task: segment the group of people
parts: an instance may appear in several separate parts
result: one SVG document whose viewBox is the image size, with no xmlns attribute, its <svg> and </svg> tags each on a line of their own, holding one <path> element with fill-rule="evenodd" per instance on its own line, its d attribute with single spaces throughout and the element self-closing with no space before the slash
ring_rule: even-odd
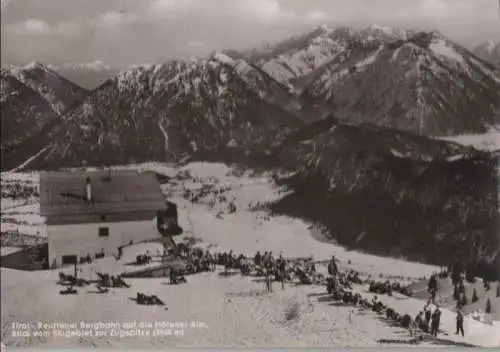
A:
<svg viewBox="0 0 500 352">
<path fill-rule="evenodd" d="M 424 307 L 422 311 L 420 311 L 415 319 L 415 323 L 417 327 L 426 333 L 430 333 L 431 335 L 436 337 L 439 331 L 441 315 L 441 310 L 439 309 L 439 305 L 435 305 L 434 311 L 432 311 L 430 305 L 431 301 L 430 299 Z"/>
<path fill-rule="evenodd" d="M 273 292 L 273 281 L 278 281 L 285 290 L 285 282 L 290 281 L 295 277 L 305 284 L 311 284 L 315 282 L 312 278 L 322 278 L 321 283 L 326 283 L 328 293 L 339 293 L 338 289 L 351 289 L 351 283 L 361 284 L 365 282 L 359 278 L 359 274 L 352 270 L 345 273 L 339 271 L 337 260 L 333 255 L 328 264 L 328 276 L 326 280 L 321 274 L 317 274 L 314 262 L 305 260 L 299 261 L 294 261 L 284 258 L 281 254 L 277 256 L 273 255 L 272 251 L 262 253 L 258 251 L 252 258 L 242 254 L 237 255 L 232 251 L 217 253 L 211 253 L 202 249 L 187 246 L 181 247 L 180 256 L 186 260 L 188 269 L 184 271 L 172 271 L 175 282 L 184 273 L 195 273 L 203 271 L 215 271 L 217 265 L 223 266 L 226 272 L 231 269 L 240 270 L 242 275 L 248 275 L 253 272 L 257 276 L 264 276 L 267 292 Z M 439 288 L 437 274 L 433 274 L 429 279 L 428 286 L 429 300 L 422 310 L 414 320 L 415 326 L 424 332 L 436 337 L 439 331 L 442 311 L 436 302 Z M 384 292 L 378 292 L 378 286 L 388 288 L 389 292 L 394 290 L 410 296 L 411 292 L 403 289 L 403 287 L 386 283 L 376 283 L 372 281 L 370 286 L 377 293 L 388 293 Z M 456 334 L 464 335 L 464 318 L 462 310 L 458 308 L 456 320 Z M 456 289 L 464 293 L 463 282 L 456 284 Z M 353 300 L 360 303 L 362 298 L 353 296 Z M 431 303 L 435 306 L 435 310 L 431 310 Z"/>
<path fill-rule="evenodd" d="M 272 251 L 262 253 L 257 251 L 253 258 L 242 254 L 237 255 L 232 250 L 224 252 L 214 253 L 199 248 L 195 248 L 181 243 L 177 250 L 177 256 L 185 261 L 186 265 L 183 269 L 171 270 L 172 275 L 191 274 L 206 271 L 215 271 L 217 265 L 224 267 L 224 273 L 229 273 L 229 270 L 239 270 L 242 275 L 247 275 L 254 274 L 265 278 L 266 288 L 268 292 L 273 292 L 273 282 L 277 281 L 281 283 L 281 288 L 285 290 L 285 282 L 290 281 L 296 276 L 301 283 L 308 284 L 315 282 L 312 278 L 316 272 L 316 266 L 314 262 L 305 260 L 301 261 L 292 261 L 287 259 L 281 254 L 277 256 L 273 255 Z"/>
<path fill-rule="evenodd" d="M 436 302 L 436 297 L 439 289 L 438 280 L 438 274 L 434 273 L 430 278 L 428 284 L 429 301 L 422 311 L 417 315 L 419 325 L 425 332 L 429 332 L 432 336 L 437 336 L 439 328 L 441 312 L 438 305 Z M 456 330 L 455 334 L 465 336 L 464 327 L 464 314 L 462 308 L 467 302 L 463 277 L 454 273 L 452 276 L 452 283 L 454 287 L 453 292 L 453 298 L 457 301 L 456 308 Z M 432 314 L 429 307 L 431 302 L 437 307 Z"/>
</svg>

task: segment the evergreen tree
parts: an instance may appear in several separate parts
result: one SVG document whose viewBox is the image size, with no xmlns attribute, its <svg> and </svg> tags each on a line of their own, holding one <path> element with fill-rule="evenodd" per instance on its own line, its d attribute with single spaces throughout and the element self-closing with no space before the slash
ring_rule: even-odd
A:
<svg viewBox="0 0 500 352">
<path fill-rule="evenodd" d="M 472 297 L 471 302 L 474 303 L 478 301 L 478 298 L 477 293 L 475 288 L 473 289 L 473 293 Z"/>
<path fill-rule="evenodd" d="M 471 283 L 475 283 L 476 282 L 475 277 L 476 275 L 474 265 L 471 263 L 469 263 L 466 268 L 465 278 L 467 282 Z"/>
<path fill-rule="evenodd" d="M 486 303 L 485 312 L 487 314 L 491 314 L 492 309 L 490 299 L 488 298 Z"/>
<path fill-rule="evenodd" d="M 466 306 L 468 304 L 468 300 L 466 295 L 464 294 L 463 293 L 462 300 L 462 306 Z"/>
</svg>

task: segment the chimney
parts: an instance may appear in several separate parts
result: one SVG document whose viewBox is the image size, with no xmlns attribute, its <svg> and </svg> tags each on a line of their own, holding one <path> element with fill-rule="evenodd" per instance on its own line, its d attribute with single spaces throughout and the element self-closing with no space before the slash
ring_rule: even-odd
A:
<svg viewBox="0 0 500 352">
<path fill-rule="evenodd" d="M 92 200 L 91 189 L 91 181 L 90 177 L 87 177 L 86 180 L 86 194 L 85 192 L 86 198 L 86 200 L 89 204 Z"/>
</svg>

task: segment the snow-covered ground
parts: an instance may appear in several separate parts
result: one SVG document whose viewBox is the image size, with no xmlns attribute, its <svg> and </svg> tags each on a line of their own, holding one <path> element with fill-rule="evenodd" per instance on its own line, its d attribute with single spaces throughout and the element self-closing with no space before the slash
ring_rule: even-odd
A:
<svg viewBox="0 0 500 352">
<path fill-rule="evenodd" d="M 91 293 L 95 288 L 82 288 L 78 295 L 62 296 L 58 294 L 57 271 L 25 272 L 1 268 L 2 332 L 8 345 L 55 347 L 126 347 L 185 346 L 305 347 L 316 346 L 347 347 L 376 346 L 379 339 L 404 340 L 410 338 L 406 331 L 391 326 L 371 312 L 364 311 L 328 302 L 324 287 L 287 285 L 284 291 L 275 286 L 275 293 L 266 293 L 262 282 L 252 277 L 233 276 L 223 277 L 215 273 L 205 273 L 187 277 L 188 284 L 169 287 L 165 278 L 125 280 L 133 286 L 127 289 L 114 289 L 108 294 Z M 154 164 L 124 167 L 155 171 L 173 177 L 162 189 L 179 207 L 179 220 L 186 233 L 176 241 L 191 237 L 198 239 L 200 246 L 216 251 L 231 249 L 237 253 L 254 254 L 256 250 L 282 253 L 288 257 L 312 257 L 319 261 L 328 259 L 335 254 L 341 261 L 341 267 L 357 269 L 366 275 L 403 278 L 413 280 L 436 271 L 435 267 L 388 258 L 383 258 L 351 251 L 316 240 L 311 231 L 320 231 L 301 221 L 285 217 L 270 217 L 262 206 L 266 203 L 282 196 L 283 192 L 273 185 L 268 175 L 258 175 L 233 169 L 221 164 L 193 163 L 177 170 L 161 165 Z M 110 329 L 104 329 L 107 335 L 98 337 L 55 337 L 51 335 L 39 337 L 21 338 L 12 337 L 12 322 L 88 322 L 119 321 L 188 323 L 188 327 L 173 329 L 172 336 L 156 336 L 152 338 L 111 336 Z M 490 326 L 466 317 L 466 338 L 454 336 L 454 313 L 443 307 L 442 329 L 452 334 L 441 338 L 446 340 L 471 343 L 487 347 L 500 346 L 500 326 L 496 322 Z M 124 264 L 148 248 L 154 254 L 160 245 L 153 243 L 127 248 L 121 261 L 106 258 L 81 267 L 81 276 L 90 278 L 93 272 L 100 271 L 114 274 L 131 268 Z M 402 313 L 406 312 L 413 316 L 423 307 L 425 301 L 399 296 L 379 296 L 386 304 Z M 138 292 L 155 294 L 165 302 L 167 309 L 138 305 L 129 299 Z M 366 286 L 354 288 L 368 298 Z M 37 228 L 36 207 L 30 220 Z M 198 322 L 195 327 L 191 327 L 191 322 Z"/>
<path fill-rule="evenodd" d="M 500 125 L 491 128 L 489 132 L 484 134 L 475 134 L 446 137 L 441 138 L 441 139 L 457 143 L 464 145 L 468 145 L 480 150 L 493 151 L 500 150 Z"/>
</svg>

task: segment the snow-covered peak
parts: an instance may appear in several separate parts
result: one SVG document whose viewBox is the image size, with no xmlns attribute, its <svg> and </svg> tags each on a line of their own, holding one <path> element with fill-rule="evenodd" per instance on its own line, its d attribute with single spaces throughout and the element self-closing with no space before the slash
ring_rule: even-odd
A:
<svg viewBox="0 0 500 352">
<path fill-rule="evenodd" d="M 488 40 L 479 45 L 473 50 L 474 54 L 482 59 L 487 61 L 495 65 L 500 67 L 500 41 Z"/>
<path fill-rule="evenodd" d="M 359 30 L 357 34 L 360 37 L 365 40 L 371 41 L 376 40 L 387 41 L 389 42 L 403 39 L 404 40 L 408 38 L 413 32 L 409 31 L 402 30 L 394 27 L 377 25 L 375 24 L 363 29 Z"/>
<path fill-rule="evenodd" d="M 382 26 L 374 24 L 372 25 L 371 25 L 367 28 L 370 30 L 380 31 L 390 35 L 394 33 L 395 33 L 395 29 L 391 27 L 387 26 Z"/>
<path fill-rule="evenodd" d="M 496 46 L 498 45 L 494 40 L 490 39 L 491 40 L 486 41 L 484 45 L 485 49 L 490 53 L 492 53 Z"/>
<path fill-rule="evenodd" d="M 227 55 L 221 52 L 216 52 L 211 55 L 211 59 L 226 64 L 230 65 L 234 65 L 235 64 L 235 60 Z"/>
<path fill-rule="evenodd" d="M 46 70 L 47 68 L 45 65 L 38 61 L 34 61 L 30 63 L 23 67 L 23 69 L 29 70 L 33 70 L 37 69 Z"/>
<path fill-rule="evenodd" d="M 97 60 L 92 62 L 76 63 L 68 63 L 63 65 L 63 68 L 66 69 L 87 70 L 97 70 L 95 71 L 104 70 L 109 70 L 112 68 L 103 62 L 99 60 Z"/>
<path fill-rule="evenodd" d="M 326 34 L 330 34 L 334 32 L 334 29 L 328 25 L 327 24 L 323 24 L 319 26 L 319 30 Z"/>
<path fill-rule="evenodd" d="M 51 69 L 38 61 L 34 61 L 26 65 L 9 65 L 4 68 L 5 71 L 13 75 L 17 78 L 23 80 L 22 77 L 23 73 L 27 71 L 33 71 L 38 70 L 47 71 Z"/>
<path fill-rule="evenodd" d="M 433 37 L 429 46 L 429 49 L 435 53 L 436 55 L 462 63 L 464 63 L 464 59 L 462 55 L 458 53 L 453 44 L 439 37 Z"/>
</svg>

